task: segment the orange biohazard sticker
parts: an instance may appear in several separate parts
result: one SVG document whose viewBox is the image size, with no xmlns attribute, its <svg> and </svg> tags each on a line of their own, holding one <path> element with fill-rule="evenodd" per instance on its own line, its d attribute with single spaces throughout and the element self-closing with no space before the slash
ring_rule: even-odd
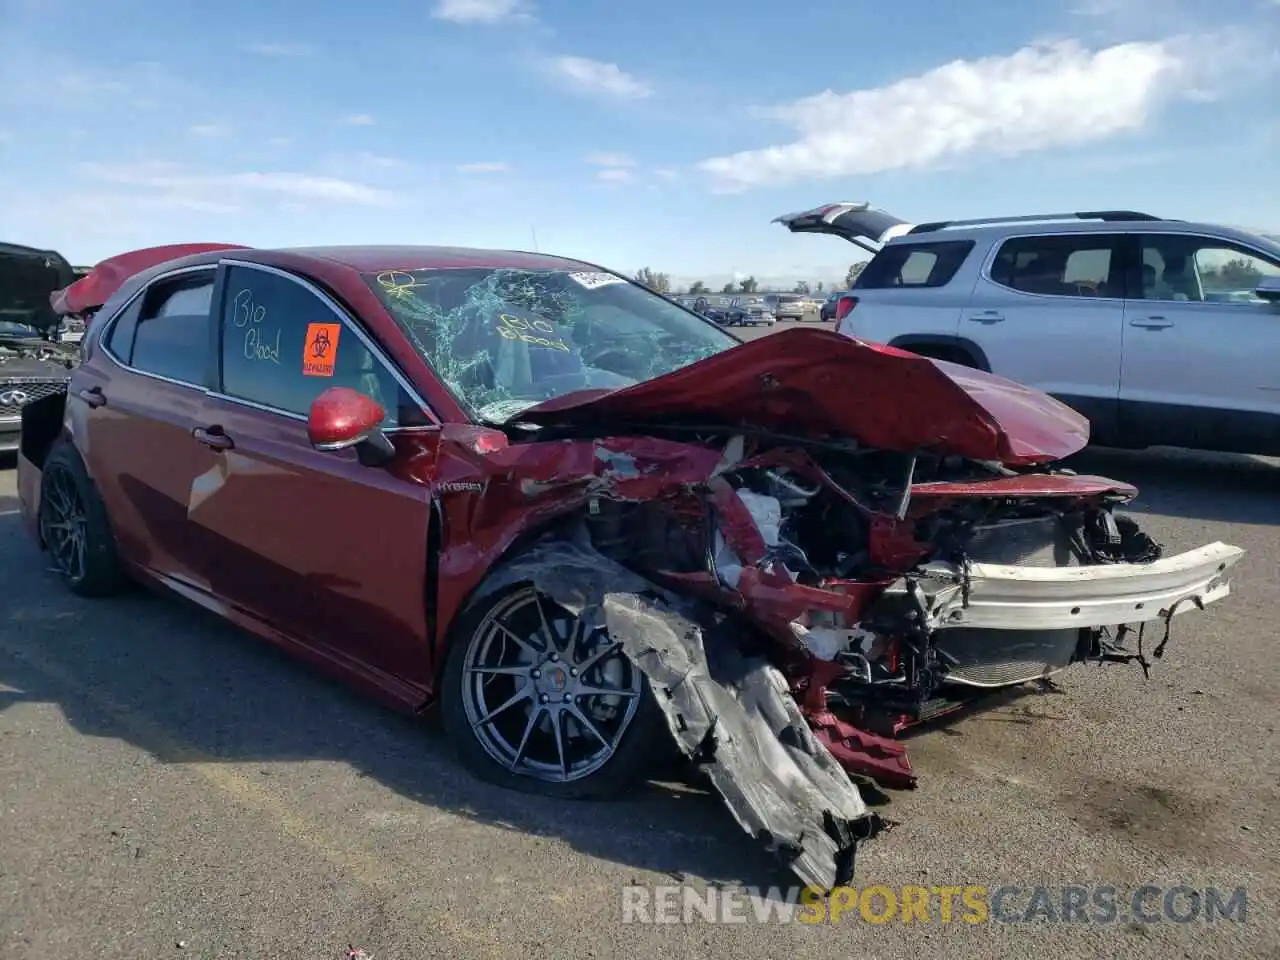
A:
<svg viewBox="0 0 1280 960">
<path fill-rule="evenodd" d="M 304 344 L 302 363 L 304 375 L 330 377 L 335 374 L 336 359 L 342 323 L 311 323 L 307 328 Z"/>
</svg>

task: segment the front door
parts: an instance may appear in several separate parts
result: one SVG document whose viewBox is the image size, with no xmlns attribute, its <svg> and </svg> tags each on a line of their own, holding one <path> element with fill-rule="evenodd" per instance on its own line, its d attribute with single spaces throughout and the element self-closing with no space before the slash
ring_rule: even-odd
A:
<svg viewBox="0 0 1280 960">
<path fill-rule="evenodd" d="M 385 358 L 334 303 L 310 286 L 278 271 L 226 264 L 220 333 L 221 387 L 206 401 L 202 427 L 224 447 L 202 484 L 190 514 L 204 541 L 217 544 L 206 572 L 217 593 L 271 626 L 328 654 L 425 687 L 431 668 L 425 593 L 429 525 L 432 521 L 431 488 L 390 467 L 362 467 L 353 451 L 317 452 L 306 438 L 306 415 L 312 401 L 328 386 L 348 386 L 374 397 L 389 412 L 384 426 L 419 433 L 422 447 L 433 449 L 436 435 L 421 406 L 398 381 Z"/>
<path fill-rule="evenodd" d="M 92 361 L 75 370 L 69 388 L 69 410 L 87 466 L 103 497 L 123 557 L 174 583 L 203 590 L 199 544 L 189 537 L 188 514 L 195 480 L 218 460 L 216 453 L 193 437 L 205 399 L 206 382 L 211 370 L 210 311 L 216 270 L 211 266 L 157 279 L 108 324 Z"/>
<path fill-rule="evenodd" d="M 1015 237 L 1004 240 L 981 273 L 960 323 L 960 335 L 978 343 L 986 354 L 992 372 L 1056 396 L 1090 418 L 1094 439 L 1103 442 L 1114 434 L 1117 420 L 1125 289 L 1124 242 L 1119 234 L 1063 234 Z"/>
<path fill-rule="evenodd" d="M 1128 302 L 1124 330 L 1124 364 L 1121 388 L 1121 415 L 1124 429 L 1140 442 L 1243 452 L 1280 454 L 1280 308 L 1255 296 L 1253 291 L 1264 277 L 1280 277 L 1280 260 L 1223 239 L 1180 234 L 1150 234 L 1141 238 L 1142 297 Z"/>
</svg>

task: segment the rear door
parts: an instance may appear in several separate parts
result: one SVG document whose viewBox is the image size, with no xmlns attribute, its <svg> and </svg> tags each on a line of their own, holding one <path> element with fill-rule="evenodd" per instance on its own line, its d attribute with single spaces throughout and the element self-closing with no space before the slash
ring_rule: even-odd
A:
<svg viewBox="0 0 1280 960">
<path fill-rule="evenodd" d="M 1225 239 L 1185 234 L 1151 234 L 1141 237 L 1141 293 L 1127 303 L 1124 328 L 1124 361 L 1120 393 L 1122 426 L 1135 442 L 1251 452 L 1280 453 L 1280 308 L 1256 297 L 1253 292 L 1263 278 L 1280 277 L 1280 259 Z"/>
<path fill-rule="evenodd" d="M 976 342 L 985 354 L 992 372 L 1057 396 L 1090 418 L 1095 439 L 1105 442 L 1116 430 L 1120 381 L 1127 264 L 1134 258 L 1133 238 L 1108 232 L 1012 236 L 998 243 L 980 273 L 961 323 L 961 335 Z"/>
<path fill-rule="evenodd" d="M 189 512 L 198 537 L 208 546 L 206 576 L 219 594 L 269 624 L 330 656 L 373 672 L 384 689 L 389 675 L 426 686 L 431 668 L 425 598 L 429 533 L 433 512 L 431 487 L 408 478 L 401 461 L 378 467 L 360 465 L 354 450 L 319 452 L 310 445 L 305 422 L 312 401 L 326 388 L 346 385 L 376 399 L 387 412 L 384 429 L 420 433 L 421 447 L 435 454 L 439 431 L 424 405 L 364 331 L 342 307 L 313 285 L 282 270 L 226 261 L 217 343 L 221 388 L 211 394 L 200 427 L 218 450 L 216 466 L 207 473 Z M 332 363 L 308 364 L 317 333 L 323 333 Z M 414 475 L 429 475 L 431 467 L 419 453 Z"/>
<path fill-rule="evenodd" d="M 772 222 L 784 224 L 792 233 L 818 233 L 838 236 L 874 253 L 889 240 L 906 233 L 912 228 L 911 224 L 884 211 L 872 207 L 866 202 L 837 202 L 812 209 L 780 216 Z"/>
<path fill-rule="evenodd" d="M 110 320 L 90 362 L 77 367 L 69 387 L 72 421 L 81 433 L 79 446 L 105 502 L 124 557 L 172 581 L 201 589 L 200 571 L 205 565 L 197 543 L 188 536 L 188 508 L 197 479 L 217 463 L 216 453 L 195 439 L 192 432 L 199 424 L 211 367 L 210 310 L 215 284 L 215 267 L 188 268 L 156 279 Z"/>
</svg>

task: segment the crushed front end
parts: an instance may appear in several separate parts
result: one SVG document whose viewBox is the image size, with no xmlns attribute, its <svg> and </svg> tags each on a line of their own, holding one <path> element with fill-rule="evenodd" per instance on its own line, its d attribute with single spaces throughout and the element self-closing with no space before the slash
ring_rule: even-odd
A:
<svg viewBox="0 0 1280 960">
<path fill-rule="evenodd" d="M 650 428 L 647 436 L 584 437 L 576 430 L 538 429 L 536 441 L 512 444 L 470 461 L 467 476 L 484 460 L 489 481 L 477 485 L 492 512 L 522 502 L 558 519 L 511 575 L 532 581 L 563 606 L 604 626 L 649 678 L 677 742 L 705 770 L 743 828 L 780 854 L 805 883 L 829 888 L 849 880 L 856 843 L 883 825 L 862 800 L 857 782 L 911 788 L 916 780 L 897 732 L 968 704 L 992 690 L 1046 678 L 1078 661 L 1159 658 L 1173 617 L 1224 598 L 1241 549 L 1217 543 L 1171 557 L 1118 508 L 1137 493 L 1124 483 L 1047 468 L 1010 468 L 994 462 L 867 449 L 850 442 L 706 431 L 693 440 L 687 427 Z M 1153 620 L 1163 635 L 1148 652 L 1144 635 Z"/>
</svg>

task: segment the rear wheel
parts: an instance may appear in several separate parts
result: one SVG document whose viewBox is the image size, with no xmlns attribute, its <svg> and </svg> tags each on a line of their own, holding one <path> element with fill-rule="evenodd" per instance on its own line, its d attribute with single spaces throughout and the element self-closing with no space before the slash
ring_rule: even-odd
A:
<svg viewBox="0 0 1280 960">
<path fill-rule="evenodd" d="M 611 796 L 644 779 L 665 743 L 664 722 L 644 676 L 603 629 L 593 629 L 530 586 L 522 583 L 479 599 L 463 617 L 447 658 L 441 698 L 442 721 L 465 767 L 480 779 L 507 788 L 570 799 Z"/>
<path fill-rule="evenodd" d="M 41 539 L 48 553 L 52 568 L 72 592 L 87 597 L 107 596 L 118 592 L 127 584 L 127 577 L 118 556 L 114 537 L 109 524 L 105 506 L 76 449 L 70 443 L 60 442 L 50 452 L 42 468 L 40 504 L 37 521 Z"/>
</svg>

